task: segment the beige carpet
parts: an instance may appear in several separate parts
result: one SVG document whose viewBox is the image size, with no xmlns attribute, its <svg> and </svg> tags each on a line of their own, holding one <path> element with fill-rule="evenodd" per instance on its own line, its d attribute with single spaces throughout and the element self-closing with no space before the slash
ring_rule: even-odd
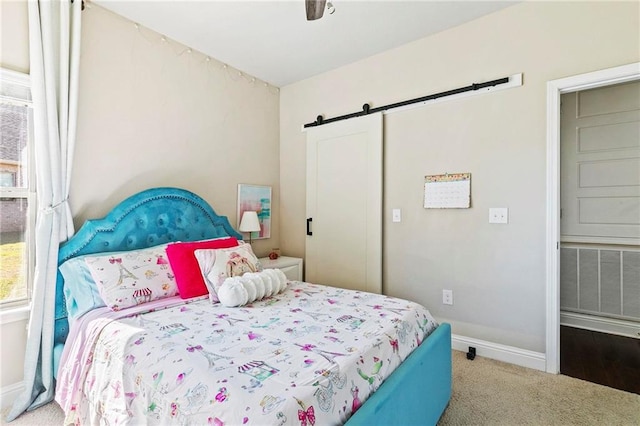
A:
<svg viewBox="0 0 640 426">
<path fill-rule="evenodd" d="M 449 405 L 438 425 L 545 425 L 640 425 L 640 396 L 560 375 L 553 375 L 479 357 L 469 362 L 463 352 L 453 351 L 453 394 Z M 9 425 L 16 426 L 31 425 L 35 426 L 62 425 L 63 415 L 57 404 L 51 403 L 33 412 L 25 413 Z M 8 410 L 3 410 L 2 424 L 6 424 L 4 419 Z"/>
<path fill-rule="evenodd" d="M 463 352 L 453 351 L 453 395 L 448 407 L 438 425 L 605 425 L 640 425 L 640 395 L 626 392 L 561 375 L 555 375 L 479 357 L 472 361 L 467 360 Z"/>
</svg>

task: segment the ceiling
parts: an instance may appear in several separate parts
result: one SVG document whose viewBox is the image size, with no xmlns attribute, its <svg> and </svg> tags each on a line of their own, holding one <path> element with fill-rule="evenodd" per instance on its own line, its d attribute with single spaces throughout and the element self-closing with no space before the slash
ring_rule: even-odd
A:
<svg viewBox="0 0 640 426">
<path fill-rule="evenodd" d="M 334 0 L 335 13 L 331 14 L 325 11 L 323 18 L 313 21 L 306 21 L 304 0 L 257 1 L 183 0 L 92 0 L 103 7 L 270 84 L 281 87 L 464 23 L 514 4 L 514 1 L 418 1 Z"/>
</svg>

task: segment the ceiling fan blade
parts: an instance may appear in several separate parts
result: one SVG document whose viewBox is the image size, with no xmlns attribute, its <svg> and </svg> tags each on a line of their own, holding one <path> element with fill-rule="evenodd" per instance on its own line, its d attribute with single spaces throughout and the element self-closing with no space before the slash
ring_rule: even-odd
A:
<svg viewBox="0 0 640 426">
<path fill-rule="evenodd" d="M 318 19 L 322 17 L 325 9 L 326 0 L 305 0 L 306 6 L 306 16 L 308 21 L 314 20 Z"/>
</svg>

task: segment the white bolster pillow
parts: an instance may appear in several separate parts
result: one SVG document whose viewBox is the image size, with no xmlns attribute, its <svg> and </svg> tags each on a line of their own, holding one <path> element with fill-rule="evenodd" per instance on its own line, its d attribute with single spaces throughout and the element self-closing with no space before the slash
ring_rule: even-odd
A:
<svg viewBox="0 0 640 426">
<path fill-rule="evenodd" d="M 219 289 L 218 294 L 219 301 L 225 306 L 230 307 L 242 306 L 257 300 L 277 294 L 284 290 L 287 285 L 287 280 L 285 274 L 280 270 L 266 269 L 261 272 L 255 273 L 246 273 L 241 276 L 227 278 Z"/>
<path fill-rule="evenodd" d="M 246 278 L 251 280 L 256 287 L 256 300 L 261 300 L 265 298 L 267 293 L 266 287 L 264 284 L 264 280 L 260 272 L 251 272 L 242 276 L 250 275 Z"/>
<path fill-rule="evenodd" d="M 272 269 L 266 269 L 262 271 L 262 277 L 265 284 L 265 298 L 278 293 L 279 285 L 278 281 L 274 280 L 271 273 Z"/>
<path fill-rule="evenodd" d="M 249 299 L 247 303 L 252 303 L 253 301 L 261 299 L 261 295 L 260 288 L 259 284 L 261 281 L 257 273 L 246 273 L 239 277 L 243 285 L 247 291 L 249 295 Z"/>
<path fill-rule="evenodd" d="M 278 269 L 274 269 L 275 273 L 278 278 L 279 284 L 279 288 L 278 292 L 281 292 L 286 288 L 288 280 L 285 274 L 282 270 Z"/>
<path fill-rule="evenodd" d="M 249 296 L 240 277 L 228 277 L 224 282 L 222 286 L 218 289 L 218 297 L 221 303 L 229 307 L 245 305 L 249 302 Z"/>
<path fill-rule="evenodd" d="M 278 269 L 266 269 L 262 272 L 265 272 L 271 278 L 273 285 L 273 294 L 276 294 L 284 290 L 286 287 L 288 280 L 286 276 L 282 270 Z"/>
</svg>

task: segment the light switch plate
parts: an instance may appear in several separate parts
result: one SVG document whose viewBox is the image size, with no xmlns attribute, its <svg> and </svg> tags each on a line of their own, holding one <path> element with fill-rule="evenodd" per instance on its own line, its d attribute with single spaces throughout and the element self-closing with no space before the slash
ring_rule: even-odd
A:
<svg viewBox="0 0 640 426">
<path fill-rule="evenodd" d="M 508 208 L 489 208 L 489 223 L 498 224 L 508 224 Z"/>
<path fill-rule="evenodd" d="M 395 222 L 401 222 L 401 210 L 399 209 L 393 209 L 392 212 L 392 221 Z"/>
</svg>

